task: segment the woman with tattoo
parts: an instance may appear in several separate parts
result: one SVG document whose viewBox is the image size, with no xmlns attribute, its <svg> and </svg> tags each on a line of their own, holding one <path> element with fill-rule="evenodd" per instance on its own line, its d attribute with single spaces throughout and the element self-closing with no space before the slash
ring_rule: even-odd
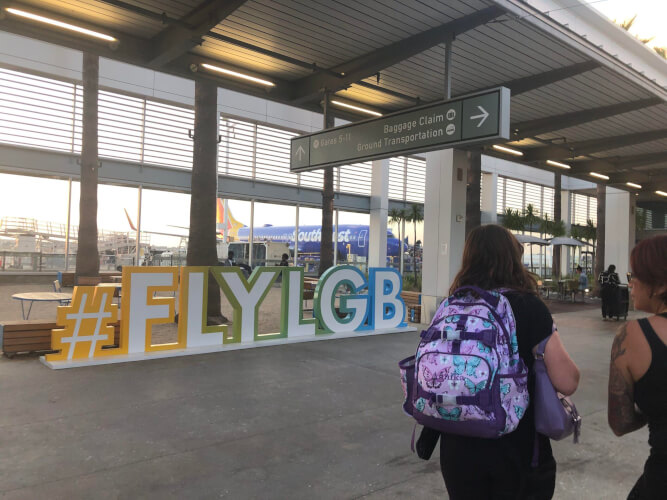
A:
<svg viewBox="0 0 667 500">
<path fill-rule="evenodd" d="M 612 346 L 610 368 L 608 402 L 608 417 L 609 425 L 616 435 L 620 436 L 640 428 L 648 423 L 650 455 L 645 465 L 643 473 L 628 496 L 628 500 L 665 498 L 667 494 L 667 245 L 667 236 L 663 235 L 641 241 L 631 252 L 632 277 L 630 282 L 631 294 L 636 309 L 652 313 L 650 317 L 626 323 L 617 334 Z"/>
</svg>

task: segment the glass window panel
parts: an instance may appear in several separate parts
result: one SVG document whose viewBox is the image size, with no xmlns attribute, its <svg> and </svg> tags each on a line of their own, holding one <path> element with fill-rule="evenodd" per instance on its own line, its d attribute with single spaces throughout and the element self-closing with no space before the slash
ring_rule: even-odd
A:
<svg viewBox="0 0 667 500">
<path fill-rule="evenodd" d="M 541 216 L 542 212 L 542 186 L 536 184 L 528 183 L 523 183 L 525 186 L 525 192 L 524 209 L 528 204 L 532 204 L 536 215 Z"/>
<path fill-rule="evenodd" d="M 192 169 L 193 140 L 188 137 L 188 131 L 194 129 L 194 110 L 152 101 L 147 101 L 145 118 L 144 159 L 145 163 L 151 163 Z"/>
<path fill-rule="evenodd" d="M 524 207 L 523 198 L 523 182 L 512 179 L 506 179 L 505 184 L 505 208 L 522 211 Z"/>
<path fill-rule="evenodd" d="M 36 76 L 0 68 L 0 107 L 3 111 L 0 115 L 0 142 L 28 146 L 68 151 L 72 150 L 74 119 L 73 105 L 75 86 L 71 83 Z"/>
<path fill-rule="evenodd" d="M 272 182 L 277 182 L 289 184 L 296 184 L 297 180 L 297 175 L 290 172 L 291 138 L 298 134 L 262 125 L 257 125 L 256 164 L 256 178 Z"/>
<path fill-rule="evenodd" d="M 407 169 L 406 184 L 406 201 L 409 201 L 417 203 L 424 203 L 425 199 L 425 178 L 426 164 L 425 160 L 419 158 L 409 157 L 407 161 L 408 171 Z"/>
<path fill-rule="evenodd" d="M 498 175 L 497 186 L 498 191 L 497 194 L 497 213 L 502 214 L 505 209 L 505 178 Z"/>
<path fill-rule="evenodd" d="M 372 173 L 372 162 L 365 162 L 342 166 L 338 168 L 339 172 L 339 184 L 338 191 L 348 193 L 352 193 L 369 196 L 371 191 Z"/>
<path fill-rule="evenodd" d="M 389 173 L 389 186 L 388 195 L 389 199 L 400 200 L 404 200 L 405 172 L 407 158 L 403 157 L 390 158 Z"/>
</svg>

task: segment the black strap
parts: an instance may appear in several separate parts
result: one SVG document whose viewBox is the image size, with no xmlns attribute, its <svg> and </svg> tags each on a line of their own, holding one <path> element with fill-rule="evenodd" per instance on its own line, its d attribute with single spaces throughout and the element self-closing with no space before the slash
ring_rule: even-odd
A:
<svg viewBox="0 0 667 500">
<path fill-rule="evenodd" d="M 663 342 L 658 336 L 652 327 L 650 323 L 646 318 L 638 319 L 638 323 L 643 332 L 646 339 L 653 352 L 658 352 L 662 349 L 667 349 L 667 346 Z"/>
</svg>

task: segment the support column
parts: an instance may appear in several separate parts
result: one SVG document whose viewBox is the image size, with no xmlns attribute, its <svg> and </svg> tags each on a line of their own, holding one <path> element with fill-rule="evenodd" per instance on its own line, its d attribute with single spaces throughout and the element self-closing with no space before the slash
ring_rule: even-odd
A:
<svg viewBox="0 0 667 500">
<path fill-rule="evenodd" d="M 569 234 L 572 222 L 571 219 L 571 204 L 572 198 L 569 190 L 561 190 L 561 220 L 563 220 L 565 229 L 565 235 Z M 560 246 L 560 265 L 558 279 L 562 275 L 566 275 L 571 270 L 570 263 L 570 247 L 564 246 Z"/>
<path fill-rule="evenodd" d="M 498 224 L 497 211 L 497 202 L 498 174 L 494 172 L 492 173 L 482 173 L 482 183 L 483 189 L 481 193 L 481 223 Z"/>
<path fill-rule="evenodd" d="M 368 267 L 385 267 L 387 255 L 387 227 L 388 205 L 389 169 L 389 159 L 375 160 L 372 163 L 372 176 L 371 187 L 370 210 L 369 246 L 368 251 Z"/>
<path fill-rule="evenodd" d="M 470 163 L 470 167 L 467 173 L 466 217 L 465 226 L 466 236 L 475 228 L 481 225 L 481 210 L 480 206 L 481 188 L 481 151 L 469 151 Z"/>
<path fill-rule="evenodd" d="M 319 270 L 318 274 L 321 276 L 327 269 L 333 265 L 333 238 L 332 240 L 333 228 L 334 194 L 334 167 L 324 167 L 322 198 L 322 217 L 321 232 L 320 255 Z M 323 129 L 333 128 L 335 123 L 335 118 L 330 103 L 330 93 L 325 90 L 323 98 Z"/>
<path fill-rule="evenodd" d="M 216 210 L 218 187 L 217 158 L 218 119 L 217 104 L 217 85 L 209 80 L 195 80 L 195 104 L 193 150 L 193 165 L 191 177 L 190 214 L 189 236 L 186 260 L 187 266 L 217 266 Z M 219 286 L 208 286 L 207 325 L 226 323 L 228 320 L 221 314 L 220 290 Z"/>
<path fill-rule="evenodd" d="M 97 195 L 99 162 L 98 153 L 98 100 L 99 78 L 99 56 L 84 52 L 83 57 L 83 90 L 82 135 L 80 191 L 79 213 L 79 225 L 75 271 L 77 281 L 79 276 L 90 277 L 99 275 L 98 230 L 97 223 L 98 201 Z"/>
<path fill-rule="evenodd" d="M 616 267 L 616 271 L 622 283 L 626 282 L 626 274 L 629 270 L 630 254 L 635 242 L 635 198 L 631 193 L 613 188 L 606 188 L 606 195 L 605 219 L 613 222 L 613 231 L 605 231 L 604 269 L 613 263 Z M 598 228 L 601 223 L 598 218 Z"/>
<path fill-rule="evenodd" d="M 439 304 L 449 293 L 449 287 L 460 267 L 465 238 L 466 189 L 467 171 L 470 161 L 465 151 L 450 149 L 426 154 L 426 180 L 424 222 L 424 236 L 422 286 L 422 322 L 426 323 L 430 322 Z"/>
<path fill-rule="evenodd" d="M 606 185 L 598 184 L 597 187 L 597 209 L 596 244 L 595 279 L 595 295 L 600 295 L 600 285 L 597 281 L 597 278 L 604 269 L 606 269 L 606 233 Z"/>
<path fill-rule="evenodd" d="M 561 220 L 562 212 L 562 193 L 561 191 L 562 177 L 560 173 L 554 173 L 554 221 L 557 222 Z M 557 281 L 560 277 L 560 271 L 561 267 L 560 263 L 561 253 L 561 246 L 552 246 L 552 267 L 551 274 Z"/>
</svg>

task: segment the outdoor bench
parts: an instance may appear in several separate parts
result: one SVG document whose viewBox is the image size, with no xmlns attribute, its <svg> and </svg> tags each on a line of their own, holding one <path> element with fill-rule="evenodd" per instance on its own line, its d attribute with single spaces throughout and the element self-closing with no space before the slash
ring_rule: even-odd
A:
<svg viewBox="0 0 667 500">
<path fill-rule="evenodd" d="M 406 320 L 415 323 L 421 323 L 421 292 L 403 291 L 402 290 L 401 295 L 406 307 Z"/>
<path fill-rule="evenodd" d="M 7 357 L 11 358 L 17 353 L 56 352 L 51 347 L 51 329 L 62 328 L 52 321 L 38 320 L 24 320 L 22 321 L 4 321 L 0 322 L 0 338 L 2 350 Z M 114 343 L 118 346 L 120 331 L 120 321 L 111 324 L 114 326 Z"/>
</svg>

